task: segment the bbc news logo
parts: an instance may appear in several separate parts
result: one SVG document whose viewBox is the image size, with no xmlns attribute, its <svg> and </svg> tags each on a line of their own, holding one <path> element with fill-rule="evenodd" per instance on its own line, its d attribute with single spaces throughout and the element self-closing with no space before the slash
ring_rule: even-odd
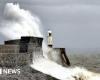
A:
<svg viewBox="0 0 100 80">
<path fill-rule="evenodd" d="M 21 71 L 19 70 L 21 69 L 17 69 L 5 68 L 0 68 L 0 75 L 6 75 L 15 74 L 19 75 Z"/>
</svg>

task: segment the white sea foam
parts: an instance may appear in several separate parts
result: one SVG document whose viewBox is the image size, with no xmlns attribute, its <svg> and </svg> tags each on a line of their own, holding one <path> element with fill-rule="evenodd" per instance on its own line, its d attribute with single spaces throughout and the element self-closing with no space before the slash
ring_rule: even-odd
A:
<svg viewBox="0 0 100 80">
<path fill-rule="evenodd" d="M 36 63 L 30 66 L 34 68 L 35 68 L 35 69 L 40 71 L 44 73 L 52 76 L 58 79 L 63 80 L 100 80 L 100 74 L 95 73 L 91 72 L 84 68 L 80 67 L 67 68 L 63 67 L 62 66 L 55 63 L 49 60 L 43 59 L 40 60 Z"/>
</svg>

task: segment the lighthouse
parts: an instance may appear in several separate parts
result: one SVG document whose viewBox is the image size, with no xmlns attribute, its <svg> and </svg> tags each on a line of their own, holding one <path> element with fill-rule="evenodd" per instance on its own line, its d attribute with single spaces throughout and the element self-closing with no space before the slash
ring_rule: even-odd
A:
<svg viewBox="0 0 100 80">
<path fill-rule="evenodd" d="M 50 29 L 48 32 L 48 41 L 47 41 L 48 43 L 48 47 L 51 47 L 52 49 L 53 45 L 53 41 L 52 32 Z"/>
<path fill-rule="evenodd" d="M 52 31 L 50 30 L 48 31 L 47 42 L 48 46 L 48 50 L 47 54 L 48 58 L 49 59 L 57 63 L 58 64 L 62 65 L 62 66 L 66 67 L 70 66 L 70 62 L 67 55 L 66 50 L 65 48 L 58 48 L 60 47 L 57 48 L 53 47 L 53 40 Z"/>
</svg>

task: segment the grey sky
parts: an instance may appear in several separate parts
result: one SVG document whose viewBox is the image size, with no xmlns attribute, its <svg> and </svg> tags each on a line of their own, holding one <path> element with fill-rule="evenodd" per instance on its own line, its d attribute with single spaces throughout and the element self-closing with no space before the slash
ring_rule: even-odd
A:
<svg viewBox="0 0 100 80">
<path fill-rule="evenodd" d="M 55 46 L 61 47 L 72 48 L 100 48 L 100 0 L 0 0 L 0 17 L 2 20 L 2 13 L 4 6 L 7 2 L 18 2 L 21 6 L 23 8 L 30 10 L 32 13 L 37 15 L 40 19 L 43 25 L 45 32 L 45 34 L 47 30 L 50 29 L 53 31 L 53 35 L 55 39 L 54 40 Z"/>
</svg>

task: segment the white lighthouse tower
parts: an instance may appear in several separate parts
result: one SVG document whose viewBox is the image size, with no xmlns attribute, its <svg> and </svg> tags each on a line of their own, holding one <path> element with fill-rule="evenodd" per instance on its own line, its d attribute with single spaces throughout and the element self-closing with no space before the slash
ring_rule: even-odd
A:
<svg viewBox="0 0 100 80">
<path fill-rule="evenodd" d="M 47 40 L 48 44 L 48 47 L 53 47 L 53 42 L 52 31 L 50 29 L 48 32 L 48 42 Z"/>
</svg>

